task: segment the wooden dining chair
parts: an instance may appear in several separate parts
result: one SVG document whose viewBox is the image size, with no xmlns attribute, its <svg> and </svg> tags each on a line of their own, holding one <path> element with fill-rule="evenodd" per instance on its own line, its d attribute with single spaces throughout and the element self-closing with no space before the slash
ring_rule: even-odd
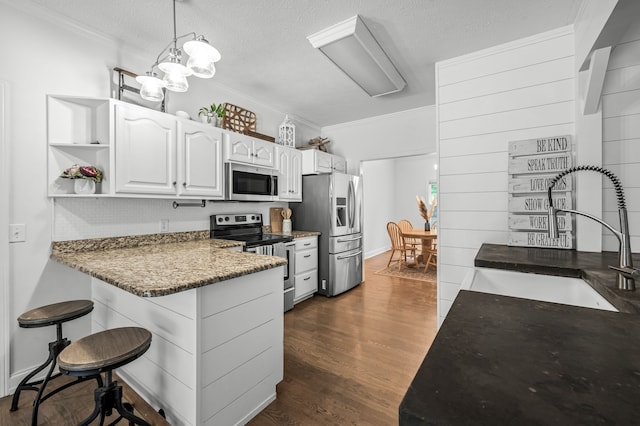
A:
<svg viewBox="0 0 640 426">
<path fill-rule="evenodd" d="M 393 222 L 388 222 L 387 226 L 387 230 L 390 238 L 392 247 L 392 251 L 387 267 L 390 265 L 393 260 L 394 255 L 397 251 L 399 253 L 398 264 L 398 270 L 401 269 L 403 258 L 405 263 L 407 262 L 407 252 L 413 253 L 412 254 L 413 259 L 415 259 L 416 253 L 416 249 L 410 245 L 406 243 L 401 231 L 399 225 Z"/>
<path fill-rule="evenodd" d="M 427 260 L 425 260 L 425 265 L 424 272 L 427 272 L 430 265 L 432 265 L 437 268 L 437 244 L 434 240 L 431 245 L 429 251 L 428 249 L 427 253 L 423 253 L 423 257 Z"/>
<path fill-rule="evenodd" d="M 416 253 L 420 251 L 422 245 L 420 239 L 412 238 L 405 238 L 405 243 L 410 245 L 414 247 L 416 249 Z M 398 224 L 402 232 L 410 231 L 410 230 L 414 229 L 413 226 L 409 220 L 403 219 Z"/>
</svg>

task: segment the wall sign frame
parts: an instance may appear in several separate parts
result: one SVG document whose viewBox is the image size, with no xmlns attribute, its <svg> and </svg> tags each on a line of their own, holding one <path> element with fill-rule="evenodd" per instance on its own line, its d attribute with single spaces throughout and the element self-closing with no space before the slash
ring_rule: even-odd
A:
<svg viewBox="0 0 640 426">
<path fill-rule="evenodd" d="M 509 163 L 508 167 L 509 179 L 508 226 L 509 232 L 508 245 L 515 246 L 573 249 L 575 244 L 575 220 L 573 216 L 565 213 L 558 213 L 559 238 L 549 238 L 548 233 L 548 202 L 547 189 L 550 181 L 559 173 L 573 166 L 574 160 L 573 142 L 571 134 L 551 137 L 513 141 L 509 141 Z M 575 183 L 572 175 L 567 175 L 555 184 L 552 194 L 554 206 L 561 208 L 573 209 L 575 200 Z"/>
</svg>

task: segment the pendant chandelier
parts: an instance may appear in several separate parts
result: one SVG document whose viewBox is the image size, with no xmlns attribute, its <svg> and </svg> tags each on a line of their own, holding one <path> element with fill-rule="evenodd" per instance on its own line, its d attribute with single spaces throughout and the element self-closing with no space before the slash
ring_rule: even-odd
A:
<svg viewBox="0 0 640 426">
<path fill-rule="evenodd" d="M 173 40 L 162 50 L 146 75 L 136 77 L 136 81 L 141 84 L 140 95 L 143 99 L 158 102 L 164 99 L 164 88 L 176 92 L 186 92 L 189 88 L 187 78 L 192 75 L 201 78 L 211 78 L 216 73 L 214 63 L 220 60 L 221 56 L 217 49 L 210 44 L 204 37 L 193 32 L 178 36 L 176 34 L 176 0 L 173 0 Z M 177 45 L 178 40 L 187 37 L 193 38 L 186 42 L 181 50 Z M 186 66 L 182 64 L 182 49 L 189 57 Z M 164 77 L 160 79 L 154 69 L 157 68 L 164 73 Z"/>
</svg>

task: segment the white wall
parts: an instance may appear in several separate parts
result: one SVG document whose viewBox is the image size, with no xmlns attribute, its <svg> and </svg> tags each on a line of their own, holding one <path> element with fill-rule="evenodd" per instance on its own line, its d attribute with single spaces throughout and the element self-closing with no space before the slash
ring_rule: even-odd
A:
<svg viewBox="0 0 640 426">
<path fill-rule="evenodd" d="M 189 78 L 190 89 L 185 93 L 169 93 L 167 105 L 167 112 L 174 113 L 178 110 L 186 111 L 194 119 L 198 120 L 198 110 L 203 106 L 227 102 L 251 111 L 256 114 L 256 131 L 263 134 L 277 138 L 278 134 L 278 128 L 285 118 L 285 113 L 274 109 L 269 106 L 259 102 L 244 94 L 239 93 L 216 82 L 214 75 L 213 79 L 201 79 L 193 77 Z M 321 134 L 320 127 L 310 122 L 297 118 L 292 110 L 288 112 L 296 127 L 296 146 L 306 145 L 309 140 Z M 233 51 L 227 54 L 233 55 Z"/>
<path fill-rule="evenodd" d="M 574 133 L 574 39 L 571 27 L 556 30 L 436 64 L 439 176 L 439 229 L 438 306 L 439 324 L 444 319 L 465 275 L 472 270 L 475 255 L 482 243 L 507 244 L 507 187 L 508 141 Z"/>
<path fill-rule="evenodd" d="M 49 261 L 51 234 L 51 204 L 46 196 L 46 161 L 45 94 L 50 93 L 66 93 L 75 95 L 108 96 L 109 90 L 110 67 L 115 66 L 119 58 L 115 44 L 109 40 L 78 33 L 73 27 L 64 31 L 57 25 L 0 3 L 0 38 L 6 41 L 20 39 L 19 43 L 3 42 L 3 55 L 7 58 L 0 69 L 0 80 L 6 81 L 12 96 L 8 105 L 11 116 L 11 124 L 7 137 L 9 143 L 10 187 L 9 211 L 10 223 L 26 223 L 26 242 L 10 244 L 10 337 L 11 341 L 10 360 L 11 386 L 15 386 L 24 371 L 46 360 L 47 342 L 55 340 L 55 328 L 21 329 L 15 320 L 21 313 L 33 307 L 73 298 L 90 298 L 89 279 L 81 274 L 71 274 L 67 268 Z M 77 320 L 64 325 L 65 334 L 74 339 L 90 332 L 90 323 L 84 320 Z M 38 54 L 24 54 L 25 51 Z"/>
<path fill-rule="evenodd" d="M 394 195 L 396 162 L 392 160 L 375 160 L 363 162 L 361 167 L 363 179 L 363 200 L 364 206 L 363 235 L 364 257 L 367 258 L 383 252 L 390 249 L 390 243 L 386 229 L 386 224 L 395 218 L 395 208 L 393 200 Z"/>
<path fill-rule="evenodd" d="M 360 161 L 402 157 L 432 153 L 436 152 L 435 127 L 435 106 L 428 106 L 420 108 L 374 117 L 322 128 L 322 136 L 328 138 L 332 141 L 328 146 L 329 151 L 347 158 L 349 173 L 359 174 Z"/>
<path fill-rule="evenodd" d="M 205 209 L 172 209 L 170 201 L 116 200 L 86 200 L 86 204 L 73 200 L 58 200 L 55 204 L 46 196 L 46 94 L 109 97 L 111 93 L 112 69 L 116 65 L 141 74 L 155 58 L 155 53 L 127 51 L 115 41 L 65 21 L 49 13 L 44 14 L 29 2 L 8 2 L 0 0 L 0 37 L 6 41 L 3 45 L 4 62 L 0 70 L 0 81 L 6 81 L 11 97 L 7 107 L 12 121 L 7 133 L 10 171 L 9 222 L 27 224 L 27 242 L 10 244 L 9 252 L 10 330 L 10 386 L 14 387 L 27 372 L 46 357 L 46 343 L 55 339 L 55 328 L 20 329 L 15 320 L 22 312 L 37 306 L 75 298 L 90 298 L 89 277 L 49 260 L 51 236 L 61 239 L 117 235 L 124 231 L 134 233 L 157 232 L 159 219 L 170 218 L 170 230 L 208 229 L 208 214 L 233 209 L 266 209 L 268 205 L 211 204 Z M 194 115 L 201 106 L 214 102 L 229 101 L 253 111 L 258 115 L 258 131 L 275 136 L 275 131 L 285 115 L 237 93 L 214 85 L 209 87 L 191 77 L 192 90 L 169 98 L 169 111 L 185 110 Z M 90 332 L 89 319 L 82 318 L 64 325 L 64 334 L 73 340 Z M 304 123 L 297 123 L 300 129 L 299 137 L 318 136 L 320 130 Z M 130 225 L 117 224 L 117 220 L 134 220 Z M 53 217 L 61 228 L 53 228 Z"/>
<path fill-rule="evenodd" d="M 423 228 L 425 221 L 420 215 L 418 206 L 416 200 L 416 195 L 423 197 L 425 201 L 429 202 L 428 193 L 428 183 L 436 180 L 436 171 L 433 166 L 437 161 L 436 154 L 425 155 L 399 158 L 395 160 L 395 195 L 394 200 L 396 221 L 403 219 L 409 220 L 415 228 Z"/>
<path fill-rule="evenodd" d="M 269 211 L 270 207 L 286 207 L 288 203 L 280 202 L 276 203 L 226 202 L 207 202 L 205 207 L 180 207 L 175 210 L 172 206 L 173 200 L 144 199 L 72 198 L 60 198 L 55 200 L 53 236 L 54 241 L 74 240 L 88 238 L 101 238 L 126 235 L 142 235 L 160 232 L 160 219 L 169 219 L 169 232 L 179 232 L 209 230 L 209 219 L 211 214 L 232 213 L 262 213 L 265 226 L 270 223 Z M 198 200 L 184 200 L 185 203 L 198 203 Z"/>
<path fill-rule="evenodd" d="M 621 180 L 625 191 L 631 238 L 631 247 L 633 252 L 640 252 L 640 24 L 636 19 L 621 41 L 611 53 L 601 101 L 603 121 L 603 166 L 617 175 Z M 619 223 L 615 193 L 610 181 L 604 178 L 603 185 L 604 220 L 617 228 Z M 603 230 L 603 250 L 618 251 L 618 240 L 610 233 Z"/>
</svg>

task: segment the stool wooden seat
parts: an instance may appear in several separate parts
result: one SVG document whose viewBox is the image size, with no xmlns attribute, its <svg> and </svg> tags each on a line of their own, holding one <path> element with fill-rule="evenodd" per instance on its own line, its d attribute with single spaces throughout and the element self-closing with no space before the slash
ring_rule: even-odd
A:
<svg viewBox="0 0 640 426">
<path fill-rule="evenodd" d="M 18 410 L 19 399 L 22 391 L 29 390 L 38 392 L 33 404 L 32 417 L 32 426 L 37 425 L 38 410 L 41 403 L 55 394 L 73 385 L 86 380 L 95 379 L 102 385 L 101 377 L 97 375 L 79 377 L 77 381 L 70 382 L 44 395 L 45 388 L 50 380 L 61 374 L 52 374 L 55 368 L 57 356 L 72 342 L 62 336 L 62 324 L 81 317 L 91 312 L 94 306 L 91 300 L 72 300 L 39 307 L 25 312 L 17 318 L 20 328 L 36 328 L 56 325 L 57 340 L 49 343 L 49 355 L 46 361 L 27 375 L 18 385 L 12 399 L 10 411 Z M 34 376 L 46 368 L 50 363 L 51 365 L 43 380 L 31 381 Z"/>
<path fill-rule="evenodd" d="M 120 415 L 111 425 L 117 423 L 120 419 L 125 418 L 132 424 L 151 426 L 146 421 L 134 415 L 132 406 L 122 402 L 122 387 L 112 380 L 112 371 L 117 368 L 133 361 L 145 353 L 151 344 L 151 334 L 147 329 L 136 327 L 125 327 L 121 328 L 110 329 L 84 337 L 73 343 L 63 350 L 58 357 L 58 364 L 61 371 L 72 376 L 84 376 L 105 373 L 105 382 L 94 391 L 95 408 L 91 415 L 79 424 L 84 426 L 89 424 L 100 415 L 100 426 L 104 423 L 105 417 L 111 415 L 114 407 Z"/>
</svg>

